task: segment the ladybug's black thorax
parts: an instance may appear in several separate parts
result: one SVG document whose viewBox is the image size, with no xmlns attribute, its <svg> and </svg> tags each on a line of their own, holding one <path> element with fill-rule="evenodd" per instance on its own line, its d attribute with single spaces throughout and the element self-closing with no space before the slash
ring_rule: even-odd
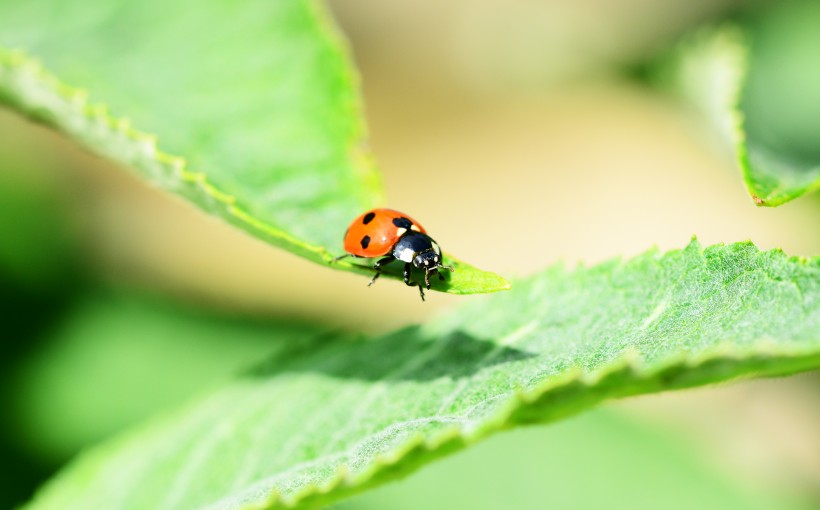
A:
<svg viewBox="0 0 820 510">
<path fill-rule="evenodd" d="M 412 263 L 418 267 L 422 267 L 426 259 L 429 263 L 438 264 L 441 259 L 441 253 L 440 249 L 435 241 L 427 235 L 419 232 L 412 231 L 408 231 L 394 245 L 392 254 L 395 258 L 407 263 Z"/>
</svg>

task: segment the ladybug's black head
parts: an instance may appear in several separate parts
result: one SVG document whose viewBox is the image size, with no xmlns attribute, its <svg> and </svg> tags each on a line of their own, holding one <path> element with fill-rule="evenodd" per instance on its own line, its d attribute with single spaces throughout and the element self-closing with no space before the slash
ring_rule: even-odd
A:
<svg viewBox="0 0 820 510">
<path fill-rule="evenodd" d="M 440 251 L 436 249 L 431 249 L 416 254 L 413 259 L 413 265 L 425 271 L 425 285 L 427 289 L 430 289 L 430 276 L 437 273 L 439 269 L 446 269 L 453 272 L 453 267 L 442 265 L 442 259 Z M 439 278 L 443 280 L 444 279 L 443 275 L 439 274 Z M 437 249 L 437 245 L 434 245 Z"/>
<path fill-rule="evenodd" d="M 419 253 L 415 255 L 412 262 L 415 267 L 425 270 L 425 272 L 435 273 L 440 266 L 441 268 L 441 256 L 434 249 L 430 249 Z"/>
</svg>

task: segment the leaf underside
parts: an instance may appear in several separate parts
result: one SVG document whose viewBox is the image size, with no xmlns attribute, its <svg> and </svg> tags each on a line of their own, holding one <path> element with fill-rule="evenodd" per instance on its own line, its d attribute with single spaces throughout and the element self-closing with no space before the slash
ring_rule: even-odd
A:
<svg viewBox="0 0 820 510">
<path fill-rule="evenodd" d="M 747 31 L 748 51 L 748 73 L 743 84 L 738 107 L 743 117 L 744 138 L 738 147 L 747 187 L 758 205 L 776 206 L 820 188 L 820 140 L 817 134 L 820 130 L 820 67 L 817 60 L 820 53 L 820 3 L 812 1 L 793 1 L 784 3 L 762 13 L 750 22 Z"/>
<path fill-rule="evenodd" d="M 820 52 L 820 31 L 815 30 L 820 22 L 820 6 L 817 2 L 795 1 L 775 4 L 769 9 L 750 17 L 743 23 L 699 32 L 682 44 L 676 56 L 678 67 L 675 80 L 686 96 L 708 114 L 726 140 L 734 146 L 747 189 L 758 206 L 777 206 L 820 188 L 820 144 L 816 135 L 820 130 L 820 68 L 817 64 L 817 56 Z"/>
<path fill-rule="evenodd" d="M 792 259 L 779 251 L 761 252 L 749 243 L 702 248 L 695 241 L 685 249 L 661 254 L 653 251 L 628 261 L 617 260 L 590 268 L 553 267 L 504 293 L 486 297 L 424 327 L 411 327 L 374 338 L 311 336 L 274 344 L 276 353 L 226 386 L 179 411 L 85 453 L 40 492 L 29 508 L 92 508 L 213 509 L 306 507 L 330 502 L 411 471 L 437 457 L 456 451 L 492 433 L 515 425 L 556 420 L 588 408 L 605 399 L 693 386 L 741 377 L 787 374 L 820 366 L 820 258 Z"/>
<path fill-rule="evenodd" d="M 88 149 L 130 169 L 153 185 L 186 198 L 198 207 L 274 245 L 328 267 L 360 272 L 348 263 L 329 265 L 330 260 L 341 252 L 341 240 L 348 223 L 366 209 L 383 203 L 381 184 L 365 145 L 365 131 L 357 88 L 358 82 L 342 40 L 321 5 L 313 0 L 282 2 L 247 1 L 237 4 L 180 1 L 171 6 L 158 0 L 140 2 L 80 0 L 69 5 L 47 0 L 0 3 L 0 102 L 28 117 L 54 127 Z M 510 286 L 504 279 L 460 262 L 461 269 L 433 288 L 452 293 L 493 292 Z M 401 272 L 391 268 L 386 275 L 399 278 Z M 67 84 L 81 84 L 83 91 Z"/>
</svg>

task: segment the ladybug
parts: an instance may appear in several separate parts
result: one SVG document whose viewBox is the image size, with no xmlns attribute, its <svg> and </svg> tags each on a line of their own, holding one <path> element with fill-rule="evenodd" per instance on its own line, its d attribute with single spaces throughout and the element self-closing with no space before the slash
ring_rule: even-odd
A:
<svg viewBox="0 0 820 510">
<path fill-rule="evenodd" d="M 382 257 L 372 266 L 376 273 L 367 285 L 371 286 L 380 276 L 382 267 L 397 259 L 405 263 L 404 270 L 404 282 L 409 286 L 418 286 L 422 300 L 424 300 L 424 292 L 421 284 L 411 281 L 411 271 L 414 266 L 424 271 L 424 281 L 426 288 L 430 289 L 430 276 L 438 273 L 440 279 L 445 280 L 439 270 L 444 269 L 454 271 L 453 267 L 442 265 L 442 256 L 440 248 L 420 224 L 408 216 L 396 210 L 380 208 L 368 211 L 359 216 L 351 223 L 344 236 L 344 248 L 347 253 L 333 260 L 336 261 L 351 256 L 362 258 L 371 258 Z"/>
</svg>

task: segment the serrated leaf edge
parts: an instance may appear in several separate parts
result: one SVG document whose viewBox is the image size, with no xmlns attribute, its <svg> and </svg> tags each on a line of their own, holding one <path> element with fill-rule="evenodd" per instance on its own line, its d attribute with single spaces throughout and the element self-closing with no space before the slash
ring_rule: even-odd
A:
<svg viewBox="0 0 820 510">
<path fill-rule="evenodd" d="M 113 117 L 104 103 L 91 103 L 87 91 L 67 85 L 52 74 L 36 59 L 19 50 L 8 50 L 0 47 L 0 83 L 12 84 L 8 89 L 15 90 L 14 82 L 34 82 L 52 94 L 50 101 L 61 101 L 80 117 L 85 125 L 75 129 L 65 125 L 79 120 L 75 119 L 61 122 L 55 112 L 32 98 L 26 87 L 17 87 L 17 95 L 9 94 L 5 101 L 34 118 L 65 133 L 93 152 L 98 152 L 130 169 L 139 168 L 140 172 L 132 171 L 161 189 L 195 193 L 214 206 L 212 210 L 194 201 L 199 208 L 216 215 L 256 237 L 319 264 L 360 274 L 372 274 L 372 269 L 344 262 L 331 264 L 335 255 L 326 248 L 309 244 L 270 224 L 255 217 L 237 205 L 237 198 L 214 185 L 205 173 L 189 170 L 185 159 L 162 151 L 158 147 L 157 136 L 135 129 L 128 118 Z M 379 200 L 380 180 L 364 143 L 364 122 L 359 124 L 360 132 L 350 144 L 351 159 L 373 189 L 368 191 L 376 194 L 375 200 Z M 129 157 L 125 158 L 114 150 L 107 152 L 98 144 L 86 143 L 82 129 L 105 131 L 104 137 L 129 144 Z M 457 287 L 438 287 L 433 289 L 455 294 L 467 294 L 493 292 L 509 289 L 510 283 L 494 273 L 486 272 L 460 262 L 473 270 L 494 275 L 495 284 L 491 287 L 464 290 Z M 321 9 L 317 8 L 318 2 L 312 1 L 313 10 L 328 37 L 332 39 L 337 48 L 344 48 L 343 40 Z M 401 275 L 384 272 L 385 277 L 401 280 Z M 349 77 L 354 85 L 359 82 L 352 70 Z M 361 112 L 361 106 L 357 103 L 350 108 Z M 0 89 L 0 102 L 4 101 L 4 91 Z"/>
<path fill-rule="evenodd" d="M 204 173 L 188 170 L 186 159 L 161 151 L 157 145 L 157 136 L 135 129 L 128 118 L 116 118 L 111 115 L 105 103 L 90 103 L 88 91 L 67 85 L 46 70 L 40 62 L 22 51 L 0 48 L 0 79 L 5 74 L 21 73 L 22 80 L 31 79 L 46 87 L 59 99 L 65 101 L 74 111 L 99 128 L 108 129 L 109 136 L 120 137 L 132 142 L 138 155 L 159 164 L 167 177 L 173 177 L 185 184 L 191 185 L 207 197 L 220 204 L 228 215 L 232 216 L 248 231 L 281 247 L 301 254 L 315 261 L 327 261 L 331 256 L 324 248 L 308 244 L 269 224 L 258 219 L 236 206 L 236 197 L 224 192 L 210 182 Z M 42 108 L 34 112 L 25 109 L 27 98 L 24 90 L 18 97 L 8 99 L 11 104 L 17 103 L 25 112 L 76 139 L 83 140 L 80 136 L 53 119 L 40 117 L 45 113 Z M 109 158 L 128 167 L 142 167 L 138 161 L 124 161 L 116 155 L 104 154 Z M 151 174 L 157 179 L 155 171 L 146 169 L 140 176 L 152 182 Z M 94 152 L 102 152 L 99 146 L 87 147 Z M 175 186 L 167 185 L 158 187 L 172 190 Z"/>
<path fill-rule="evenodd" d="M 785 347 L 769 339 L 763 338 L 741 350 L 727 340 L 721 344 L 695 356 L 683 354 L 670 358 L 652 368 L 647 368 L 638 352 L 630 349 L 606 366 L 592 372 L 585 372 L 581 367 L 574 367 L 541 382 L 531 389 L 515 391 L 506 404 L 498 409 L 495 415 L 468 432 L 454 425 L 427 438 L 418 433 L 388 455 L 378 456 L 370 469 L 352 476 L 346 466 L 340 466 L 330 480 L 320 486 L 309 486 L 287 498 L 274 490 L 266 502 L 242 506 L 241 510 L 309 509 L 321 507 L 397 478 L 409 475 L 424 464 L 441 456 L 461 450 L 495 433 L 518 425 L 551 422 L 589 409 L 605 400 L 686 388 L 752 377 L 787 375 L 820 367 L 820 351 L 796 346 Z M 719 243 L 704 248 L 694 236 L 686 247 L 665 252 L 654 247 L 639 255 L 627 258 L 618 257 L 586 267 L 580 265 L 570 269 L 560 266 L 569 273 L 583 269 L 588 270 L 615 265 L 622 266 L 648 257 L 655 258 L 693 250 L 703 254 L 719 248 L 734 247 L 753 249 L 756 256 L 778 255 L 793 263 L 820 266 L 820 257 L 788 256 L 781 249 L 761 250 L 749 240 L 726 245 Z M 571 397 L 577 387 L 585 392 L 583 403 Z M 607 381 L 620 378 L 627 379 L 614 386 L 606 386 Z M 791 363 L 784 367 L 784 359 Z"/>
<path fill-rule="evenodd" d="M 739 350 L 728 343 L 695 357 L 682 356 L 668 361 L 662 366 L 647 370 L 636 353 L 628 353 L 601 370 L 585 373 L 579 368 L 574 368 L 541 383 L 531 390 L 515 392 L 507 403 L 492 417 L 474 430 L 466 431 L 454 426 L 426 438 L 419 433 L 389 454 L 380 456 L 367 471 L 352 476 L 345 466 L 341 466 L 327 483 L 320 486 L 310 486 L 287 498 L 274 491 L 266 502 L 242 506 L 242 510 L 304 509 L 321 507 L 397 478 L 408 475 L 438 457 L 458 451 L 488 437 L 494 433 L 519 425 L 551 422 L 589 409 L 605 400 L 686 388 L 712 383 L 756 376 L 777 376 L 820 367 L 820 353 L 807 349 L 786 349 L 764 339 L 749 348 L 758 351 L 753 354 Z M 571 396 L 579 388 L 587 393 L 581 405 Z M 787 369 L 782 364 L 784 358 L 792 362 Z M 610 380 L 616 380 L 620 383 L 612 387 Z"/>
</svg>

